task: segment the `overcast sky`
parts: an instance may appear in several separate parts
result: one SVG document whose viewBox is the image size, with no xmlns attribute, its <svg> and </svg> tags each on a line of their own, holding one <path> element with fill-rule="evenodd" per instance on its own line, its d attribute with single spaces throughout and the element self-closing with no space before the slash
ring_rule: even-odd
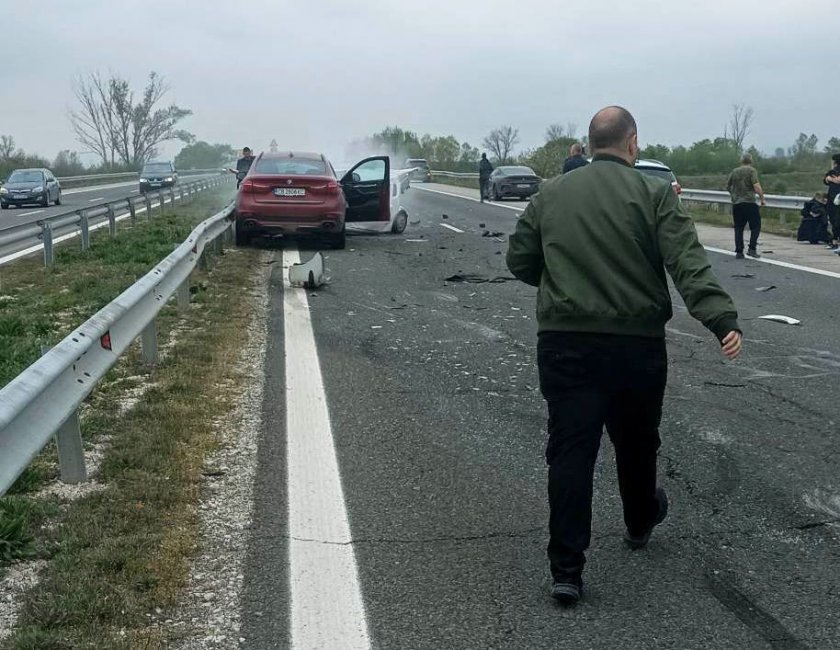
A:
<svg viewBox="0 0 840 650">
<path fill-rule="evenodd" d="M 521 148 L 540 145 L 547 124 L 575 122 L 583 134 L 594 111 L 607 104 L 620 103 L 636 115 L 642 143 L 685 144 L 722 134 L 735 102 L 753 106 L 756 120 L 746 142 L 767 151 L 791 144 L 800 131 L 819 135 L 821 149 L 830 136 L 840 136 L 840 79 L 834 53 L 840 43 L 838 4 L 822 0 L 752 0 L 559 2 L 555 0 L 408 0 L 221 1 L 217 0 L 44 0 L 37 10 L 4 11 L 0 53 L 0 134 L 11 134 L 23 149 L 51 157 L 64 148 L 80 150 L 66 117 L 75 76 L 92 70 L 113 71 L 129 78 L 139 90 L 150 69 L 163 74 L 172 86 L 169 100 L 195 112 L 183 125 L 200 139 L 263 150 L 274 137 L 283 148 L 320 150 L 339 160 L 347 143 L 391 124 L 438 135 L 451 134 L 476 146 L 493 127 L 509 123 L 520 130 Z M 170 145 L 164 153 L 172 155 L 181 145 Z"/>
</svg>

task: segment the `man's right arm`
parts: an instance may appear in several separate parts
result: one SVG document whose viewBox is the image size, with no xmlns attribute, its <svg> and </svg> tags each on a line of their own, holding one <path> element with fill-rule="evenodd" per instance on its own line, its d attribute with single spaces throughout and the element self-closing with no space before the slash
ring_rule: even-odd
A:
<svg viewBox="0 0 840 650">
<path fill-rule="evenodd" d="M 751 177 L 752 185 L 754 190 L 759 196 L 761 205 L 765 207 L 766 203 L 764 192 L 758 178 L 758 175 L 755 169 L 751 169 Z"/>
</svg>

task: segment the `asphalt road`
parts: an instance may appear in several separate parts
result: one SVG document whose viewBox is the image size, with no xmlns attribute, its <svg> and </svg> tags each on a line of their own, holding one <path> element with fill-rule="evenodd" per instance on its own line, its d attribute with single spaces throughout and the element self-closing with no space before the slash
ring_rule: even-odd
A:
<svg viewBox="0 0 840 650">
<path fill-rule="evenodd" d="M 455 273 L 508 278 L 503 256 L 517 216 L 509 209 L 413 190 L 405 198 L 411 224 L 403 236 L 359 236 L 348 239 L 348 250 L 326 252 L 331 283 L 308 298 L 372 648 L 840 648 L 840 494 L 837 397 L 840 392 L 836 279 L 710 254 L 717 275 L 737 301 L 746 335 L 745 355 L 735 363 L 724 361 L 712 336 L 690 318 L 675 293 L 675 316 L 668 328 L 669 382 L 662 426 L 661 479 L 671 498 L 671 513 L 645 551 L 631 553 L 620 543 L 623 529 L 611 447 L 605 437 L 596 471 L 593 541 L 585 574 L 586 596 L 575 610 L 559 609 L 548 596 L 546 474 L 543 458 L 545 415 L 535 370 L 535 290 L 515 281 L 473 284 L 444 281 Z M 285 429 L 287 412 L 284 361 L 284 293 L 281 263 L 274 266 L 264 419 L 253 526 L 246 575 L 242 634 L 249 648 L 290 647 L 289 536 Z M 329 607 L 341 608 L 327 568 L 314 566 L 311 575 Z M 801 327 L 755 319 L 767 313 L 800 318 Z M 501 241 L 481 235 L 486 230 L 502 232 Z M 330 625 L 329 615 L 310 624 Z"/>
<path fill-rule="evenodd" d="M 72 188 L 62 190 L 62 202 L 60 206 L 51 205 L 46 208 L 35 205 L 29 205 L 18 207 L 13 207 L 0 211 L 0 231 L 9 228 L 36 222 L 48 217 L 73 212 L 78 209 L 93 206 L 139 194 L 138 183 L 134 181 L 89 187 Z M 201 175 L 181 177 L 180 182 L 184 183 L 206 177 Z"/>
</svg>

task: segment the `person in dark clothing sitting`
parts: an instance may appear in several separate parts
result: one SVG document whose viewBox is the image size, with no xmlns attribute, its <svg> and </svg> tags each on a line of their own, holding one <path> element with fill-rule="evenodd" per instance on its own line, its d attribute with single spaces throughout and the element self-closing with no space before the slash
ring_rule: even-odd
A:
<svg viewBox="0 0 840 650">
<path fill-rule="evenodd" d="M 814 196 L 814 198 L 806 202 L 800 213 L 802 217 L 797 236 L 797 241 L 807 241 L 811 244 L 828 243 L 832 240 L 828 230 L 827 194 L 818 192 Z"/>
<path fill-rule="evenodd" d="M 570 155 L 564 162 L 562 173 L 564 174 L 589 164 L 583 153 L 583 146 L 579 143 L 574 143 L 570 149 Z"/>
</svg>

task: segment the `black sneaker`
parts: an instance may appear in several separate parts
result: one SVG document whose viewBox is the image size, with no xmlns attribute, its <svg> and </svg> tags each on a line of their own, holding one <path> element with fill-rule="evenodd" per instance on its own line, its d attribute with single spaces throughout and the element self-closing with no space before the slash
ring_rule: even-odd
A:
<svg viewBox="0 0 840 650">
<path fill-rule="evenodd" d="M 760 253 L 759 255 L 756 249 L 749 249 L 747 253 L 747 255 L 753 258 L 757 259 L 761 258 L 761 257 Z"/>
<path fill-rule="evenodd" d="M 662 523 L 667 516 L 668 512 L 668 500 L 667 495 L 664 489 L 660 487 L 656 489 L 656 498 L 659 504 L 659 510 L 653 523 L 647 531 L 640 535 L 636 536 L 630 534 L 629 530 L 625 530 L 624 538 L 626 545 L 633 550 L 638 550 L 644 548 L 647 544 L 653 531 L 654 527 Z"/>
<path fill-rule="evenodd" d="M 563 577 L 554 579 L 552 584 L 551 595 L 556 601 L 562 605 L 567 606 L 575 605 L 581 598 L 583 587 L 582 579 L 579 577 Z"/>
<path fill-rule="evenodd" d="M 736 252 L 735 257 L 735 259 L 744 259 L 745 257 L 743 253 L 744 252 Z"/>
</svg>

